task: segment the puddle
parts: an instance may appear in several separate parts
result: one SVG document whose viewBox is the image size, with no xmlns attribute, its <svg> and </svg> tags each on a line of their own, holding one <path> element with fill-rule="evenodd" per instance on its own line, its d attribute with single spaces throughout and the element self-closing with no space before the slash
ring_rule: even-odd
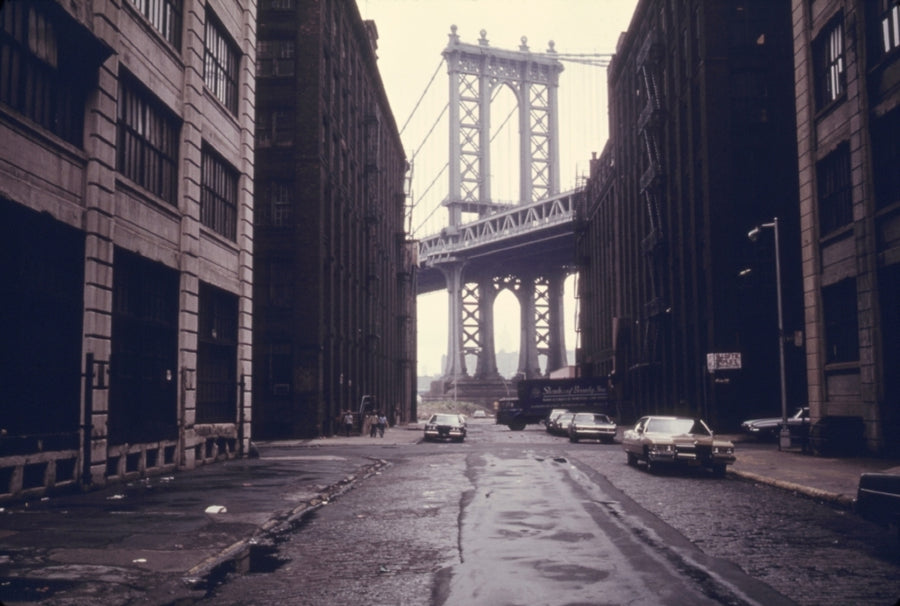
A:
<svg viewBox="0 0 900 606">
<path fill-rule="evenodd" d="M 194 589 L 205 591 L 208 596 L 218 587 L 226 583 L 230 575 L 242 575 L 274 572 L 287 563 L 287 559 L 279 557 L 277 545 L 251 545 L 248 549 L 232 559 L 219 565 L 194 586 Z"/>
<path fill-rule="evenodd" d="M 234 558 L 221 564 L 208 573 L 205 577 L 192 585 L 192 589 L 204 592 L 206 598 L 212 596 L 217 589 L 228 582 L 230 576 L 254 574 L 264 574 L 274 572 L 286 564 L 290 560 L 280 556 L 278 545 L 290 539 L 292 535 L 309 523 L 310 519 L 315 515 L 313 511 L 292 523 L 287 529 L 268 539 L 266 543 L 253 544 Z"/>
</svg>

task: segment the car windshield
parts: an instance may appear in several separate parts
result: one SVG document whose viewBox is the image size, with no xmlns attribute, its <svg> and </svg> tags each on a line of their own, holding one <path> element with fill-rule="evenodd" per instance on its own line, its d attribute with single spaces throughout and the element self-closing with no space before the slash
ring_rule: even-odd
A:
<svg viewBox="0 0 900 606">
<path fill-rule="evenodd" d="M 694 434 L 709 435 L 706 427 L 699 421 L 695 421 L 688 418 L 674 418 L 670 419 L 660 418 L 655 418 L 648 421 L 646 427 L 646 432 L 651 432 L 667 434 Z"/>
<path fill-rule="evenodd" d="M 442 414 L 433 415 L 430 421 L 431 424 L 446 425 L 454 425 L 459 423 L 459 419 L 456 415 Z"/>
<path fill-rule="evenodd" d="M 601 414 L 585 413 L 580 413 L 575 416 L 574 421 L 580 423 L 589 423 L 606 424 L 610 423 L 609 418 L 605 415 Z"/>
</svg>

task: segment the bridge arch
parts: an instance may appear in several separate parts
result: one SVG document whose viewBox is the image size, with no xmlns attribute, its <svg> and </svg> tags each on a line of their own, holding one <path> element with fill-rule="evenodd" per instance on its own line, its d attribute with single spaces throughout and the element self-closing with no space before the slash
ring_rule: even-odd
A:
<svg viewBox="0 0 900 606">
<path fill-rule="evenodd" d="M 520 116 L 521 110 L 517 91 L 511 83 L 502 83 L 493 88 L 491 106 L 489 156 L 497 161 L 490 162 L 491 172 L 488 176 L 491 186 L 491 202 L 498 204 L 510 204 L 520 200 L 522 195 L 521 167 L 518 162 L 509 162 L 509 158 L 518 158 L 521 149 Z"/>
</svg>

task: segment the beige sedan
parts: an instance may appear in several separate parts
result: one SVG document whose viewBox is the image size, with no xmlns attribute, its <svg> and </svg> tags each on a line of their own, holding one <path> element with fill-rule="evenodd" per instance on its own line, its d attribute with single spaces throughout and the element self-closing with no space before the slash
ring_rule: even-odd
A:
<svg viewBox="0 0 900 606">
<path fill-rule="evenodd" d="M 734 445 L 731 441 L 716 439 L 709 427 L 701 420 L 684 417 L 666 416 L 646 416 L 637 421 L 634 427 L 625 431 L 622 438 L 622 444 L 627 456 L 627 463 L 635 467 L 642 460 L 650 472 L 663 467 L 685 466 L 710 468 L 716 476 L 724 476 L 728 464 L 735 462 Z"/>
</svg>

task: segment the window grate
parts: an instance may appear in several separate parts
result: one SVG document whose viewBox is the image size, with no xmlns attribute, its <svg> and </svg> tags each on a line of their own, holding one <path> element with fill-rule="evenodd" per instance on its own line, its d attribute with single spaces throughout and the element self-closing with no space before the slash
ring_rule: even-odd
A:
<svg viewBox="0 0 900 606">
<path fill-rule="evenodd" d="M 177 204 L 177 168 L 179 121 L 132 78 L 123 74 L 120 83 L 118 106 L 117 143 L 117 169 L 125 176 L 171 204 Z"/>
<path fill-rule="evenodd" d="M 57 30 L 56 25 L 39 11 L 40 5 L 23 2 L 7 2 L 0 13 L 0 101 L 64 140 L 79 147 L 83 146 L 83 117 L 86 85 L 84 65 L 72 65 L 79 57 Z"/>
<path fill-rule="evenodd" d="M 177 50 L 181 50 L 182 0 L 131 0 L 131 3 L 170 44 Z"/>
<path fill-rule="evenodd" d="M 838 18 L 827 26 L 814 43 L 817 107 L 821 109 L 829 105 L 844 95 L 845 89 L 845 61 L 843 43 L 843 18 Z"/>
<path fill-rule="evenodd" d="M 238 93 L 238 75 L 239 53 L 237 47 L 227 36 L 223 28 L 208 10 L 206 15 L 205 36 L 204 79 L 206 86 L 213 94 L 233 114 L 237 115 Z"/>
<path fill-rule="evenodd" d="M 825 235 L 852 222 L 852 196 L 849 147 L 847 143 L 843 143 L 833 152 L 817 163 L 816 171 L 818 188 L 820 233 Z"/>
<path fill-rule="evenodd" d="M 196 423 L 235 422 L 237 405 L 237 352 L 238 330 L 238 299 L 235 295 L 208 285 L 201 283 L 199 294 L 199 314 L 198 319 L 200 332 L 198 336 L 197 400 Z"/>
<path fill-rule="evenodd" d="M 232 241 L 236 240 L 236 222 L 238 179 L 238 173 L 208 147 L 204 146 L 201 163 L 202 180 L 201 199 L 201 224 Z"/>
</svg>

